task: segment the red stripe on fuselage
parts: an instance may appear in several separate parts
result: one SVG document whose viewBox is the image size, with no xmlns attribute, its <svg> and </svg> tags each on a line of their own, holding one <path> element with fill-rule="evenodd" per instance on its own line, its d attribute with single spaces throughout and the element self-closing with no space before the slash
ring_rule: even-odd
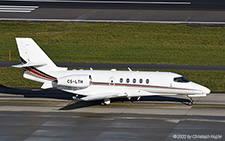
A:
<svg viewBox="0 0 225 141">
<path fill-rule="evenodd" d="M 52 80 L 56 80 L 56 79 L 49 77 L 38 72 L 32 69 L 27 68 L 29 69 L 27 70 L 39 76 Z"/>
</svg>

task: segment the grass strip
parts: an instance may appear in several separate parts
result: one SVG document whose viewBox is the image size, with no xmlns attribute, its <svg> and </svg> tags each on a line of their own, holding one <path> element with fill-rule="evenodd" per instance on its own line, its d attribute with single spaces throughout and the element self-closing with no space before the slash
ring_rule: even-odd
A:
<svg viewBox="0 0 225 141">
<path fill-rule="evenodd" d="M 142 23 L 138 24 L 130 23 L 43 23 L 21 22 L 0 22 L 0 61 L 8 61 L 8 53 L 10 48 L 12 55 L 12 61 L 20 61 L 15 41 L 15 37 L 28 37 L 33 38 L 50 57 L 55 62 L 72 62 L 95 63 L 126 63 L 149 64 L 165 64 L 188 65 L 225 65 L 225 27 L 193 27 L 185 25 L 157 24 L 146 24 Z"/>
</svg>

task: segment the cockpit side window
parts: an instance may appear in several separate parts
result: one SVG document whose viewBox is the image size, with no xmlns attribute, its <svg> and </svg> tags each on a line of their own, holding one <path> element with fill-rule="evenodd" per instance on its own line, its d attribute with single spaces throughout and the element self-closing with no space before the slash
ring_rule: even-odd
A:
<svg viewBox="0 0 225 141">
<path fill-rule="evenodd" d="M 174 77 L 174 82 L 176 82 L 185 83 L 190 82 L 190 81 L 183 77 L 176 77 L 175 79 Z"/>
</svg>

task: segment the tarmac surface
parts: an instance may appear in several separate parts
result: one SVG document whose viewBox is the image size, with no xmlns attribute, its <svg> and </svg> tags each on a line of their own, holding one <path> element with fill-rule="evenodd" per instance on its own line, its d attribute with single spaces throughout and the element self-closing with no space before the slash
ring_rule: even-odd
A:
<svg viewBox="0 0 225 141">
<path fill-rule="evenodd" d="M 67 0 L 2 0 L 0 3 L 0 20 L 5 21 L 61 21 L 68 22 L 66 21 L 75 22 L 135 22 L 158 23 L 183 23 L 202 24 L 200 23 L 209 24 L 225 24 L 225 2 L 222 0 L 178 0 L 148 0 L 136 1 L 132 0 L 114 1 L 101 0 L 97 1 L 89 0 L 90 1 Z"/>
<path fill-rule="evenodd" d="M 61 140 L 135 140 L 224 140 L 225 134 L 225 93 L 211 93 L 209 96 L 201 98 L 195 98 L 194 106 L 187 106 L 188 99 L 184 96 L 162 97 L 158 96 L 148 97 L 143 97 L 138 101 L 134 98 L 132 98 L 133 103 L 125 98 L 113 99 L 111 105 L 103 106 L 100 105 L 100 101 L 88 102 L 84 102 L 72 100 L 72 94 L 64 92 L 54 89 L 46 90 L 23 88 L 9 88 L 2 86 L 0 88 L 0 140 Z"/>
</svg>

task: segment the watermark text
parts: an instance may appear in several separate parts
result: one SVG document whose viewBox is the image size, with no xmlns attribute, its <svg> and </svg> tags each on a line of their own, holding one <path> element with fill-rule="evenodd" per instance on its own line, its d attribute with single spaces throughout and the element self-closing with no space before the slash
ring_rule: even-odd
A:
<svg viewBox="0 0 225 141">
<path fill-rule="evenodd" d="M 197 140 L 202 139 L 213 139 L 217 140 L 218 139 L 222 139 L 222 135 L 204 135 L 200 134 L 202 135 L 192 134 L 188 135 L 190 134 L 174 134 L 173 137 L 173 139 L 199 139 Z"/>
</svg>

